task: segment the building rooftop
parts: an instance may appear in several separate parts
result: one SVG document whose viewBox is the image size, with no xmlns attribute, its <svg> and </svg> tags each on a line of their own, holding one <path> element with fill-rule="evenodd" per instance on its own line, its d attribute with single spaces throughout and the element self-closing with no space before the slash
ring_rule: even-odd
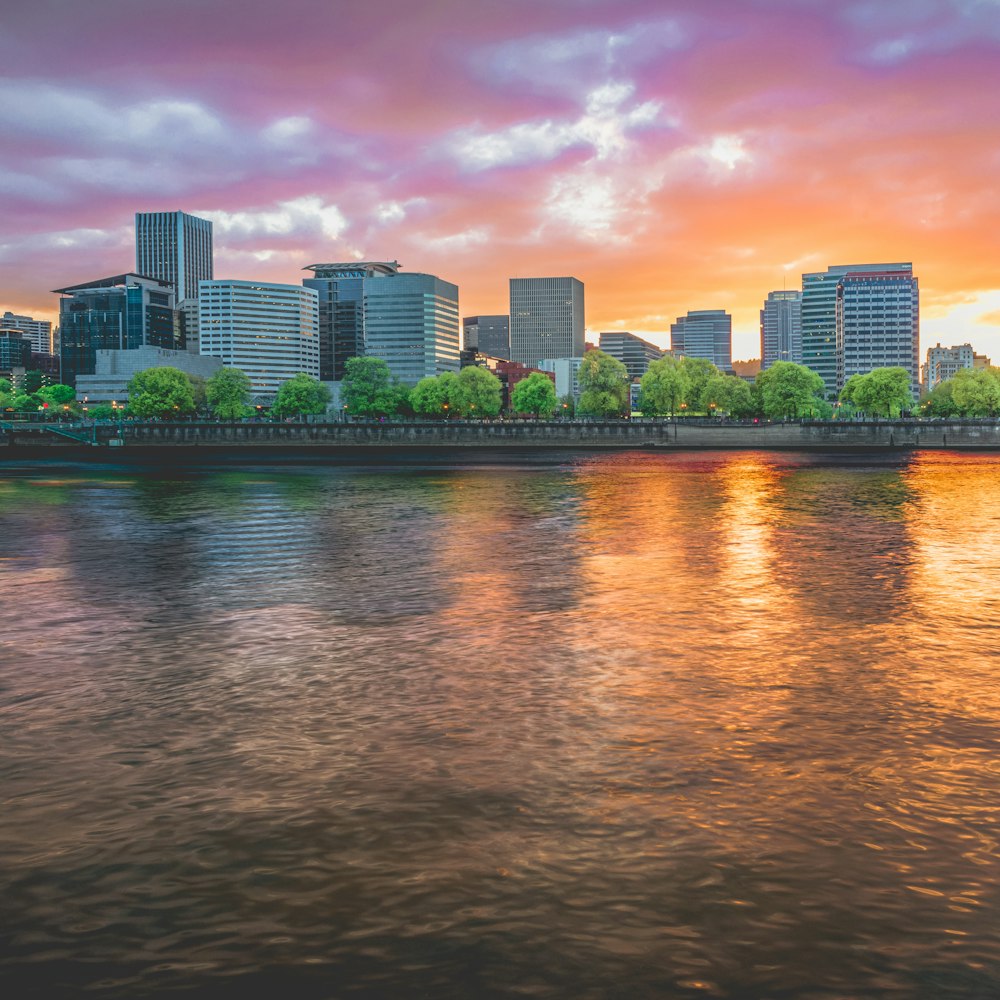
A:
<svg viewBox="0 0 1000 1000">
<path fill-rule="evenodd" d="M 172 282 L 130 272 L 112 276 L 58 289 L 52 290 L 55 294 L 66 294 L 76 291 L 100 288 L 111 288 L 124 286 L 137 280 L 170 289 L 174 287 Z"/>
</svg>

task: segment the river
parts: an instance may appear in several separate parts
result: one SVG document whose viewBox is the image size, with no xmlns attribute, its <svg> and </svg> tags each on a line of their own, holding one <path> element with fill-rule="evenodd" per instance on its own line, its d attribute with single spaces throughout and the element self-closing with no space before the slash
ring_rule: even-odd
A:
<svg viewBox="0 0 1000 1000">
<path fill-rule="evenodd" d="M 6 997 L 568 998 L 996 998 L 1000 984 L 1000 455 L 934 453 L 875 455 L 730 453 L 632 453 L 338 466 L 315 462 L 170 469 L 36 464 L 0 467 L 0 985 Z"/>
</svg>

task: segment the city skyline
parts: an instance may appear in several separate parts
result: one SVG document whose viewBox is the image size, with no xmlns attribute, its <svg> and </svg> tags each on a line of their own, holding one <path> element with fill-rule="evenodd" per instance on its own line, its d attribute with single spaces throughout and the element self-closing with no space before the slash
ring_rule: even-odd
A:
<svg viewBox="0 0 1000 1000">
<path fill-rule="evenodd" d="M 16 3 L 5 18 L 2 118 L 8 139 L 3 156 L 0 305 L 15 312 L 54 320 L 59 306 L 50 289 L 132 267 L 134 213 L 182 210 L 214 222 L 217 274 L 225 278 L 295 283 L 303 267 L 317 260 L 400 260 L 406 270 L 438 274 L 460 287 L 462 316 L 504 312 L 509 278 L 573 273 L 587 286 L 588 340 L 599 331 L 627 330 L 667 347 L 670 322 L 689 310 L 724 309 L 733 315 L 733 357 L 758 355 L 760 302 L 773 289 L 800 287 L 801 275 L 856 261 L 908 260 L 921 278 L 921 358 L 929 345 L 971 343 L 984 354 L 1000 356 L 1000 299 L 995 242 L 998 208 L 994 193 L 1000 6 L 990 1 L 848 3 L 840 11 L 806 2 L 476 4 L 381 5 L 380 16 L 295 2 L 234 18 L 232 3 L 201 3 L 195 19 L 153 11 L 135 20 L 120 0 L 98 0 L 79 12 L 53 3 Z"/>
</svg>

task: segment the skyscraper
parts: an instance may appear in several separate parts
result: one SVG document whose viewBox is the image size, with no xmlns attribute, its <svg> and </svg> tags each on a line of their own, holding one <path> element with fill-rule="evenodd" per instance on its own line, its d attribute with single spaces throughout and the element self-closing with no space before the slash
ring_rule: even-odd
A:
<svg viewBox="0 0 1000 1000">
<path fill-rule="evenodd" d="M 510 360 L 511 356 L 510 329 L 509 315 L 480 315 L 463 318 L 463 341 L 462 345 L 464 349 L 474 348 L 478 353 L 492 357 Z"/>
<path fill-rule="evenodd" d="M 913 396 L 919 394 L 919 287 L 910 264 L 877 265 L 850 268 L 838 279 L 836 303 L 836 371 L 838 392 L 854 374 L 866 374 L 878 367 L 903 367 L 909 372 Z"/>
<path fill-rule="evenodd" d="M 174 285 L 177 302 L 198 297 L 198 282 L 213 279 L 213 243 L 211 222 L 180 211 L 164 212 L 135 213 L 136 269 L 138 274 L 170 282 Z"/>
<path fill-rule="evenodd" d="M 511 356 L 512 360 L 532 366 L 543 358 L 582 357 L 585 349 L 584 336 L 584 284 L 574 277 L 553 277 L 549 278 L 513 278 L 509 279 Z"/>
<path fill-rule="evenodd" d="M 458 286 L 432 275 L 413 272 L 363 278 L 363 295 L 365 355 L 384 359 L 393 374 L 403 382 L 414 384 L 425 377 L 460 369 Z"/>
<path fill-rule="evenodd" d="M 65 384 L 75 386 L 77 375 L 94 375 L 97 350 L 133 350 L 144 345 L 182 351 L 185 346 L 183 325 L 176 309 L 173 285 L 167 281 L 130 273 L 113 276 L 55 290 L 60 296 L 60 330 L 61 378 Z"/>
<path fill-rule="evenodd" d="M 802 275 L 802 297 L 801 312 L 802 334 L 802 363 L 822 377 L 828 394 L 833 396 L 838 390 L 837 312 L 838 286 L 841 278 L 849 272 L 875 271 L 885 273 L 912 273 L 912 265 L 907 263 L 890 263 L 884 264 L 831 266 L 824 272 L 806 273 Z"/>
<path fill-rule="evenodd" d="M 300 286 L 240 280 L 201 281 L 199 307 L 201 333 L 199 353 L 222 359 L 224 366 L 239 368 L 249 376 L 253 397 L 267 401 L 275 396 L 281 383 L 300 373 L 319 378 L 318 296 L 316 290 Z"/>
<path fill-rule="evenodd" d="M 318 292 L 319 313 L 320 378 L 326 381 L 343 379 L 346 360 L 363 355 L 365 351 L 365 335 L 363 281 L 399 273 L 398 261 L 387 262 L 352 262 L 317 264 L 307 266 L 304 270 L 313 271 L 313 277 L 303 279 L 303 285 Z"/>
<path fill-rule="evenodd" d="M 761 370 L 765 370 L 779 360 L 802 364 L 802 322 L 801 317 L 802 293 L 796 289 L 769 292 L 760 315 Z"/>
<path fill-rule="evenodd" d="M 622 362 L 626 367 L 630 382 L 645 375 L 651 362 L 658 360 L 663 356 L 663 349 L 629 332 L 614 331 L 616 332 L 600 332 L 599 337 L 599 349 Z"/>
<path fill-rule="evenodd" d="M 725 310 L 691 310 L 671 325 L 671 351 L 674 355 L 708 359 L 724 372 L 731 369 L 732 318 Z"/>
</svg>

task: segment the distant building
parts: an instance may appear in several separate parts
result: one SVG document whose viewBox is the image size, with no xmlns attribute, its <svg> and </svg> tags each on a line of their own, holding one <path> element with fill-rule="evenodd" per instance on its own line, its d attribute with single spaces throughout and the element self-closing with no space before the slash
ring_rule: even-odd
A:
<svg viewBox="0 0 1000 1000">
<path fill-rule="evenodd" d="M 7 330 L 18 330 L 29 337 L 32 343 L 32 350 L 39 354 L 52 354 L 54 350 L 52 325 L 50 321 L 38 320 L 26 315 L 15 314 L 7 310 L 0 319 L 0 329 Z"/>
<path fill-rule="evenodd" d="M 623 363 L 627 370 L 630 383 L 645 374 L 651 362 L 658 360 L 663 356 L 663 349 L 629 332 L 600 332 L 599 337 L 599 349 Z"/>
<path fill-rule="evenodd" d="M 761 359 L 752 359 L 743 361 L 734 360 L 732 363 L 732 370 L 735 375 L 747 381 L 752 382 L 755 380 L 756 376 L 762 369 L 762 364 Z"/>
<path fill-rule="evenodd" d="M 229 279 L 201 281 L 199 303 L 200 325 L 200 354 L 220 359 L 225 366 L 241 369 L 250 378 L 252 397 L 262 401 L 272 401 L 282 383 L 302 372 L 319 379 L 318 304 L 316 291 L 302 286 Z"/>
<path fill-rule="evenodd" d="M 802 301 L 801 310 L 803 363 L 822 377 L 828 396 L 838 393 L 838 351 L 837 328 L 838 292 L 841 280 L 846 274 L 866 272 L 907 275 L 912 279 L 912 265 L 908 263 L 888 263 L 882 264 L 830 266 L 825 271 L 802 274 Z M 856 326 L 849 331 L 849 339 L 861 333 L 863 328 Z"/>
<path fill-rule="evenodd" d="M 707 359 L 724 371 L 731 369 L 732 341 L 732 320 L 730 314 L 722 310 L 694 310 L 679 318 L 671 326 L 671 350 L 674 355 Z"/>
<path fill-rule="evenodd" d="M 960 370 L 974 368 L 976 356 L 971 344 L 960 345 L 946 348 L 938 344 L 927 349 L 922 381 L 923 386 L 928 392 L 944 381 L 952 377 Z"/>
<path fill-rule="evenodd" d="M 97 350 L 133 350 L 144 345 L 182 351 L 185 346 L 183 325 L 176 307 L 173 286 L 169 281 L 128 273 L 54 290 L 60 296 L 60 347 L 61 379 L 66 385 L 75 386 L 77 376 L 94 374 Z"/>
<path fill-rule="evenodd" d="M 512 401 L 513 392 L 519 382 L 536 372 L 542 371 L 536 367 L 523 365 L 514 361 L 505 361 L 498 363 L 493 373 L 501 380 L 503 393 L 503 409 L 508 410 L 513 410 Z M 555 375 L 550 372 L 541 372 L 547 376 L 555 385 Z"/>
<path fill-rule="evenodd" d="M 364 281 L 393 275 L 399 272 L 399 262 L 356 261 L 308 265 L 304 270 L 313 271 L 313 277 L 304 279 L 302 284 L 318 293 L 319 324 L 320 371 L 323 380 L 338 381 L 343 380 L 346 361 L 365 354 Z"/>
<path fill-rule="evenodd" d="M 177 303 L 198 298 L 200 281 L 214 278 L 212 222 L 180 211 L 139 213 L 135 215 L 136 267 L 138 274 L 169 282 L 173 285 Z"/>
<path fill-rule="evenodd" d="M 884 268 L 880 265 L 849 269 L 838 278 L 836 306 L 836 356 L 837 392 L 854 375 L 868 373 L 879 367 L 902 367 L 908 371 L 914 396 L 919 393 L 919 288 L 910 264 Z"/>
<path fill-rule="evenodd" d="M 513 278 L 509 279 L 511 359 L 522 364 L 534 367 L 541 358 L 580 357 L 584 354 L 584 284 L 574 277 L 551 277 L 547 278 Z"/>
<path fill-rule="evenodd" d="M 574 402 L 578 402 L 582 391 L 579 385 L 578 374 L 583 358 L 569 358 L 545 359 L 540 360 L 537 367 L 542 371 L 551 372 L 554 376 L 556 392 L 559 398 L 569 395 L 573 397 Z"/>
<path fill-rule="evenodd" d="M 76 397 L 78 401 L 93 405 L 101 403 L 122 402 L 128 400 L 127 385 L 133 376 L 150 368 L 170 367 L 207 379 L 224 365 L 219 358 L 195 355 L 187 351 L 179 351 L 150 346 L 145 346 L 130 350 L 97 350 L 94 374 L 76 376 Z"/>
<path fill-rule="evenodd" d="M 424 377 L 459 370 L 459 322 L 458 287 L 433 275 L 401 272 L 378 277 L 364 278 L 363 290 L 365 354 L 385 360 L 393 375 L 405 383 L 414 384 Z"/>
<path fill-rule="evenodd" d="M 480 315 L 463 318 L 463 348 L 473 348 L 487 356 L 510 359 L 511 355 L 510 324 L 508 315 Z"/>
<path fill-rule="evenodd" d="M 802 292 L 797 290 L 781 290 L 768 293 L 760 317 L 761 370 L 765 370 L 779 360 L 802 364 Z"/>
<path fill-rule="evenodd" d="M 0 329 L 0 378 L 13 380 L 16 375 L 20 375 L 30 367 L 32 351 L 32 342 L 31 338 L 18 329 Z"/>
</svg>

